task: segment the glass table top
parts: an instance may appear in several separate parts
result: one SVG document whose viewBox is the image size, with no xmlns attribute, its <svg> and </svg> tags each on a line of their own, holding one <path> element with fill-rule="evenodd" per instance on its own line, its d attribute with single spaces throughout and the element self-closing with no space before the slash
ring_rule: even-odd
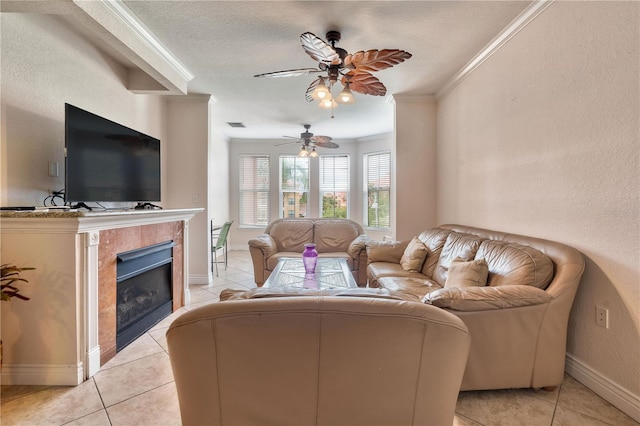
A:
<svg viewBox="0 0 640 426">
<path fill-rule="evenodd" d="M 345 258 L 321 258 L 318 259 L 315 273 L 306 275 L 303 263 L 301 258 L 281 258 L 278 264 L 265 283 L 263 287 L 301 287 L 314 289 L 349 288 L 357 287 Z"/>
</svg>

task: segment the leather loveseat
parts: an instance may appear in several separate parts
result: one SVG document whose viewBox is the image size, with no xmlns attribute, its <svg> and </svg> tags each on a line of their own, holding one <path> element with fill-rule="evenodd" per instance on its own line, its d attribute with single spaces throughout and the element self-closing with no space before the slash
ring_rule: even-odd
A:
<svg viewBox="0 0 640 426">
<path fill-rule="evenodd" d="M 283 218 L 274 221 L 268 225 L 263 234 L 251 239 L 248 243 L 253 264 L 255 284 L 261 287 L 276 266 L 281 257 L 301 257 L 305 244 L 314 242 L 320 257 L 340 257 L 346 259 L 355 280 L 359 286 L 366 286 L 366 243 L 369 239 L 364 233 L 362 226 L 350 219 L 320 218 Z"/>
<path fill-rule="evenodd" d="M 561 384 L 564 374 L 568 320 L 574 299 L 585 265 L 581 252 L 560 243 L 518 235 L 458 225 L 443 225 L 424 231 L 409 242 L 370 242 L 367 247 L 368 261 L 367 271 L 369 286 L 383 288 L 396 294 L 401 293 L 405 299 L 440 307 L 460 317 L 467 326 L 472 338 L 471 348 L 462 384 L 461 390 L 503 389 L 510 388 L 552 388 Z"/>
</svg>

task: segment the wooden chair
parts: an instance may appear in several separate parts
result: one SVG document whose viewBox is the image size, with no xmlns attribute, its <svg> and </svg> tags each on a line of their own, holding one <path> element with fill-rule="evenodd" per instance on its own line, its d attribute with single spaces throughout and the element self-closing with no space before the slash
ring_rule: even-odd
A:
<svg viewBox="0 0 640 426">
<path fill-rule="evenodd" d="M 229 221 L 224 223 L 220 228 L 215 229 L 212 221 L 211 226 L 211 250 L 214 257 L 211 266 L 213 274 L 214 264 L 216 276 L 219 276 L 218 269 L 218 263 L 224 263 L 225 269 L 226 271 L 228 262 L 227 253 L 227 239 L 229 231 L 233 221 Z M 223 260 L 219 261 L 217 255 L 219 250 L 222 250 Z"/>
</svg>

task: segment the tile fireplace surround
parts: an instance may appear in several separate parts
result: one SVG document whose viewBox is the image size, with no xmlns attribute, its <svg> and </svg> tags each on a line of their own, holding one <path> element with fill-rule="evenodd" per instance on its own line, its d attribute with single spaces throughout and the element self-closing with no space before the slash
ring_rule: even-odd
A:
<svg viewBox="0 0 640 426">
<path fill-rule="evenodd" d="M 66 211 L 62 212 L 3 212 L 1 216 L 1 250 L 2 262 L 35 267 L 35 271 L 27 271 L 22 274 L 29 282 L 21 286 L 21 292 L 32 300 L 2 302 L 2 338 L 4 351 L 2 373 L 2 385 L 77 385 L 98 372 L 101 366 L 116 354 L 116 254 L 172 240 L 176 245 L 173 249 L 173 311 L 188 303 L 188 220 L 204 209 L 166 209 L 89 212 Z"/>
</svg>

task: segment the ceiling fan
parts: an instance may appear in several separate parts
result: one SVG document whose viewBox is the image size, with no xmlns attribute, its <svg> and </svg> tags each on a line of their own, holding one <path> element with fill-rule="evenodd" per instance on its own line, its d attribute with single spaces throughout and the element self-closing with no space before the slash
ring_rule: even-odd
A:
<svg viewBox="0 0 640 426">
<path fill-rule="evenodd" d="M 311 126 L 310 124 L 304 124 L 305 131 L 301 133 L 299 137 L 287 136 L 282 136 L 286 138 L 296 139 L 296 142 L 289 142 L 288 143 L 276 145 L 279 146 L 291 143 L 302 143 L 301 150 L 298 155 L 300 157 L 304 157 L 308 156 L 313 157 L 318 157 L 315 147 L 335 149 L 339 147 L 339 145 L 333 142 L 331 137 L 320 135 L 315 136 L 309 130 Z"/>
<path fill-rule="evenodd" d="M 312 82 L 306 92 L 306 101 L 320 100 L 320 107 L 333 108 L 337 105 L 331 94 L 331 88 L 339 79 L 344 88 L 337 98 L 339 103 L 353 103 L 354 99 L 351 90 L 365 95 L 384 96 L 387 90 L 383 83 L 370 73 L 391 67 L 411 58 L 411 54 L 403 50 L 391 49 L 359 51 L 351 55 L 343 49 L 335 46 L 336 42 L 340 41 L 342 35 L 337 31 L 330 31 L 326 33 L 327 43 L 312 33 L 306 32 L 300 36 L 303 49 L 313 59 L 319 63 L 318 68 L 306 68 L 278 71 L 255 75 L 254 77 L 287 77 L 321 73 L 325 73 Z"/>
</svg>

